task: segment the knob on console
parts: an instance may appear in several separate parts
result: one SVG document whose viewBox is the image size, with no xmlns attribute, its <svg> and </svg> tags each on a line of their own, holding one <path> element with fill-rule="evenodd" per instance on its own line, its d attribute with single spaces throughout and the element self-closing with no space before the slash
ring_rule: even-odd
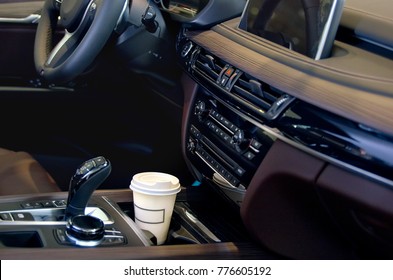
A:
<svg viewBox="0 0 393 280">
<path fill-rule="evenodd" d="M 207 111 L 206 105 L 204 101 L 199 100 L 196 104 L 194 110 L 194 114 L 197 115 L 199 120 L 202 121 L 203 119 L 207 114 L 208 110 Z"/>
<path fill-rule="evenodd" d="M 243 130 L 240 129 L 236 131 L 232 138 L 232 142 L 234 146 L 234 147 L 238 152 L 242 152 L 243 151 L 248 147 L 249 143 L 249 139 L 247 139 Z"/>
<path fill-rule="evenodd" d="M 66 227 L 66 233 L 68 237 L 76 243 L 76 245 L 85 246 L 96 246 L 101 242 L 104 237 L 104 224 L 102 220 L 98 218 L 92 216 L 84 215 L 77 215 L 79 216 L 74 216 L 68 219 Z"/>
</svg>

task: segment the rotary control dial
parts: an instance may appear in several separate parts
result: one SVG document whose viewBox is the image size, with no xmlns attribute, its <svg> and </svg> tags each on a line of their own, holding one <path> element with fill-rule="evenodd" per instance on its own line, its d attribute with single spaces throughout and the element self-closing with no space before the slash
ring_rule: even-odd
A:
<svg viewBox="0 0 393 280">
<path fill-rule="evenodd" d="M 250 142 L 249 139 L 247 139 L 243 130 L 240 129 L 236 131 L 232 137 L 232 141 L 231 141 L 235 148 L 238 152 L 242 152 L 248 148 Z"/>
<path fill-rule="evenodd" d="M 104 225 L 103 221 L 98 218 L 92 216 L 84 215 L 79 215 L 70 218 L 67 222 L 66 229 L 66 233 L 69 238 L 74 241 L 76 245 L 85 246 L 95 246 L 99 244 L 103 240 L 104 236 Z"/>
<path fill-rule="evenodd" d="M 196 104 L 194 110 L 194 114 L 197 116 L 200 121 L 203 121 L 206 117 L 208 114 L 208 109 L 206 107 L 206 103 L 203 101 L 199 100 Z"/>
</svg>

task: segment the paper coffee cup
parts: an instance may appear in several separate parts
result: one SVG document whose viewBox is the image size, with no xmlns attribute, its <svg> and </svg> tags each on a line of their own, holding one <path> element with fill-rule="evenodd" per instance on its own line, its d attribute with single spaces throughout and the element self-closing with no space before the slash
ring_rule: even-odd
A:
<svg viewBox="0 0 393 280">
<path fill-rule="evenodd" d="M 180 184 L 178 178 L 169 174 L 157 172 L 142 172 L 134 175 L 130 184 L 130 188 L 133 192 L 135 218 L 135 222 L 141 229 L 149 231 L 157 238 L 157 245 L 161 245 L 166 241 L 172 215 L 177 193 L 181 190 Z"/>
</svg>

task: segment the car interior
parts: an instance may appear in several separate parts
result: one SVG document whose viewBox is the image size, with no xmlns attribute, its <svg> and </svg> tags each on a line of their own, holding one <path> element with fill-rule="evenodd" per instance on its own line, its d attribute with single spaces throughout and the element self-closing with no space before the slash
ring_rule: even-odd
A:
<svg viewBox="0 0 393 280">
<path fill-rule="evenodd" d="M 393 6 L 386 0 L 35 0 L 0 0 L 0 259 L 172 259 L 342 260 L 391 259 L 393 254 Z M 158 244 L 155 235 L 137 226 L 131 184 L 133 176 L 142 172 L 159 172 L 173 175 L 179 179 L 181 190 L 177 195 L 165 244 Z"/>
</svg>

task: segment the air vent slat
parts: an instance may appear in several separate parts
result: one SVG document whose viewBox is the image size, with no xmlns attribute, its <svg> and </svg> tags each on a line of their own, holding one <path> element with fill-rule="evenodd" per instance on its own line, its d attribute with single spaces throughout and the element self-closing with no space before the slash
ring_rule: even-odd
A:
<svg viewBox="0 0 393 280">
<path fill-rule="evenodd" d="M 216 80 L 218 79 L 219 75 L 219 73 L 217 73 L 211 69 L 208 65 L 200 62 L 201 61 L 196 61 L 195 65 L 198 69 L 206 74 L 215 81 Z"/>
<path fill-rule="evenodd" d="M 235 84 L 233 88 L 234 93 L 238 94 L 239 96 L 256 105 L 260 107 L 265 111 L 271 107 L 271 105 L 269 102 L 265 102 L 264 100 L 257 97 L 247 90 Z"/>
<path fill-rule="evenodd" d="M 225 65 L 226 64 L 219 59 L 207 53 L 202 48 L 196 58 L 194 66 L 196 70 L 198 70 L 202 75 L 206 76 L 212 80 L 212 81 L 216 82 L 221 72 Z"/>
<path fill-rule="evenodd" d="M 267 98 L 273 102 L 277 101 L 280 98 L 285 95 L 285 93 L 269 85 L 265 84 L 264 90 L 264 94 L 266 97 Z"/>
<path fill-rule="evenodd" d="M 236 81 L 231 89 L 231 93 L 235 95 L 239 98 L 250 104 L 250 109 L 259 114 L 263 114 L 265 118 L 272 119 L 276 117 L 283 109 L 285 106 L 283 105 L 290 102 L 294 99 L 287 94 L 274 87 L 251 76 L 246 73 L 242 73 L 240 77 Z"/>
</svg>

